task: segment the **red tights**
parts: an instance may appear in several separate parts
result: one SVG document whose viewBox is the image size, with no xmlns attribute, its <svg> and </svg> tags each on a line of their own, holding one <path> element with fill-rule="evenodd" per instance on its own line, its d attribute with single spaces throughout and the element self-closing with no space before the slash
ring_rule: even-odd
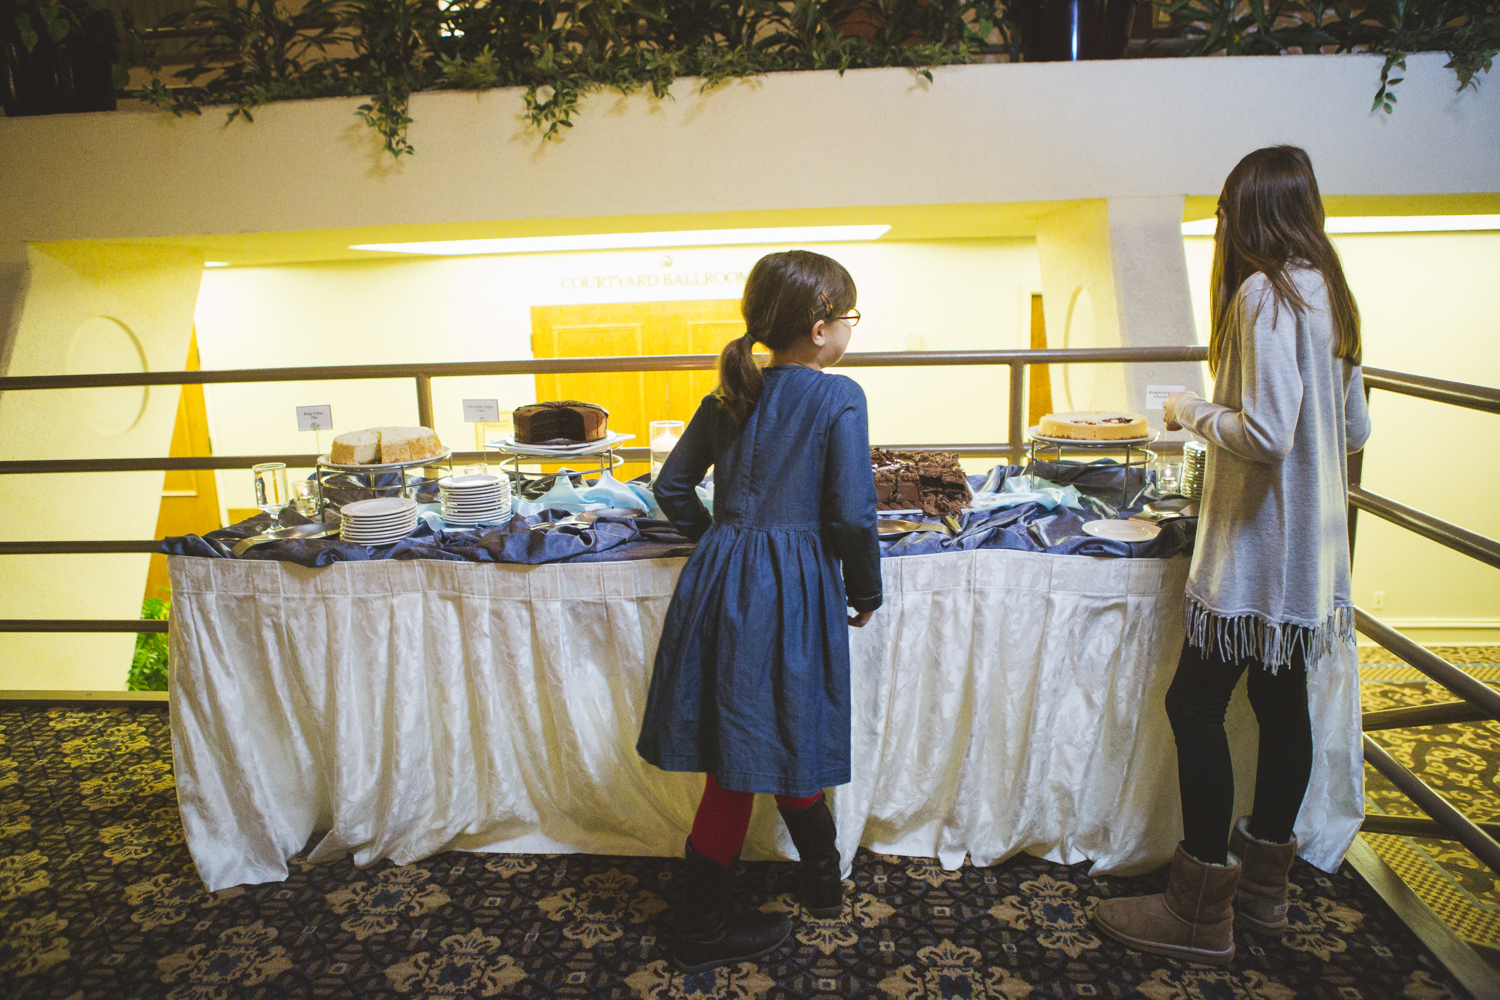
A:
<svg viewBox="0 0 1500 1000">
<path fill-rule="evenodd" d="M 696 813 L 691 833 L 691 844 L 698 854 L 715 860 L 727 867 L 741 851 L 751 816 L 754 793 L 721 788 L 712 775 L 708 774 L 703 795 Z M 776 795 L 777 804 L 782 810 L 793 811 L 809 807 L 819 799 L 820 794 L 807 798 Z"/>
</svg>

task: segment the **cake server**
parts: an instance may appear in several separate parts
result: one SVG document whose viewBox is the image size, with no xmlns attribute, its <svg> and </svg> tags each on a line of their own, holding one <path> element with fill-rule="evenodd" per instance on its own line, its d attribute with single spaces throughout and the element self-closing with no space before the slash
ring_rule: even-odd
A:
<svg viewBox="0 0 1500 1000">
<path fill-rule="evenodd" d="M 952 535 L 952 529 L 945 524 L 894 519 L 879 519 L 877 523 L 877 533 L 881 536 L 889 536 L 921 531 L 942 533 Z"/>
<path fill-rule="evenodd" d="M 232 551 L 234 555 L 242 555 L 252 547 L 268 542 L 291 539 L 301 539 L 305 540 L 325 537 L 339 533 L 339 525 L 320 522 L 285 527 L 246 538 L 233 545 Z"/>
</svg>

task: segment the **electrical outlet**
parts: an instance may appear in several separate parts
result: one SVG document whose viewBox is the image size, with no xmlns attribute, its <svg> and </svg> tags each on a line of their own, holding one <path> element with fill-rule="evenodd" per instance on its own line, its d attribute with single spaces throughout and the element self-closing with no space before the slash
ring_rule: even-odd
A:
<svg viewBox="0 0 1500 1000">
<path fill-rule="evenodd" d="M 1385 604 L 1385 591 L 1374 591 L 1372 606 L 1375 610 L 1383 609 Z"/>
</svg>

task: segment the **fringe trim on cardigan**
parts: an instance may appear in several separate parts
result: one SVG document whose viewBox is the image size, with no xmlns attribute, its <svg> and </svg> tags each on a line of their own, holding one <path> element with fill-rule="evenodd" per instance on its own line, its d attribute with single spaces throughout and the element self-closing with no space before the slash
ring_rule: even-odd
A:
<svg viewBox="0 0 1500 1000">
<path fill-rule="evenodd" d="M 1253 657 L 1274 675 L 1282 666 L 1290 663 L 1295 652 L 1302 650 L 1307 668 L 1311 669 L 1337 645 L 1352 645 L 1355 641 L 1355 613 L 1353 607 L 1339 607 L 1319 626 L 1306 626 L 1283 622 L 1270 622 L 1255 614 L 1224 616 L 1210 610 L 1191 597 L 1186 597 L 1185 604 L 1188 643 L 1199 650 L 1216 652 L 1221 659 L 1231 662 Z"/>
</svg>

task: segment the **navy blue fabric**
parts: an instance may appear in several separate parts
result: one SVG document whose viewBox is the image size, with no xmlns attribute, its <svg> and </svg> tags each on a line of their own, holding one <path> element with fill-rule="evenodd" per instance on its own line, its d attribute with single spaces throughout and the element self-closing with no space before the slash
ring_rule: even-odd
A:
<svg viewBox="0 0 1500 1000">
<path fill-rule="evenodd" d="M 538 564 L 557 562 L 590 562 L 688 555 L 695 547 L 664 520 L 601 517 L 589 528 L 567 526 L 545 531 L 531 529 L 537 525 L 573 516 L 565 510 L 547 510 L 538 515 L 514 518 L 505 526 L 464 531 L 448 530 L 439 537 L 422 521 L 411 534 L 390 546 L 374 547 L 342 542 L 335 536 L 323 539 L 270 542 L 251 548 L 242 557 L 231 556 L 235 543 L 270 528 L 270 517 L 264 514 L 202 536 L 177 536 L 164 539 L 161 549 L 165 554 L 286 561 L 310 567 L 323 566 L 342 561 L 432 559 L 460 561 Z M 283 526 L 309 523 L 307 519 L 287 509 L 280 518 Z"/>
<path fill-rule="evenodd" d="M 861 387 L 845 376 L 792 366 L 766 369 L 762 394 L 741 429 L 713 396 L 705 399 L 662 469 L 653 491 L 661 508 L 685 536 L 699 539 L 679 578 L 662 627 L 637 750 L 645 760 L 666 771 L 709 772 L 726 789 L 805 797 L 850 780 L 850 695 L 847 609 L 874 610 L 882 600 L 875 493 L 869 455 L 866 403 Z M 694 491 L 711 464 L 716 471 L 712 519 Z"/>
<path fill-rule="evenodd" d="M 601 519 L 597 529 L 581 530 L 566 527 L 545 533 L 528 531 L 534 525 L 571 516 L 560 509 L 514 520 L 507 527 L 445 532 L 441 539 L 422 523 L 411 536 L 391 546 L 376 548 L 344 543 L 334 537 L 309 541 L 270 542 L 251 549 L 241 558 L 288 561 L 311 567 L 346 561 L 423 558 L 531 564 L 577 561 L 616 561 L 689 555 L 695 546 L 667 521 L 644 519 Z M 1129 544 L 1082 534 L 1082 522 L 1095 517 L 1127 517 L 1139 511 L 1144 499 L 1134 495 L 1132 505 L 1116 510 L 1106 498 L 1132 497 L 1139 489 L 1118 466 L 1038 463 L 1029 472 L 1056 483 L 1076 485 L 1091 508 L 1087 518 L 1034 503 L 964 515 L 964 532 L 954 539 L 929 531 L 880 541 L 882 557 L 995 548 L 1125 558 L 1164 558 L 1192 552 L 1197 519 L 1168 522 L 1154 540 Z M 230 558 L 233 543 L 269 528 L 269 516 L 261 515 L 205 535 L 172 536 L 164 540 L 160 551 L 169 554 Z M 1017 466 L 996 467 L 997 483 L 1026 471 Z M 289 508 L 280 519 L 286 525 L 308 523 Z M 971 485 L 978 488 L 988 477 L 970 476 Z"/>
</svg>

